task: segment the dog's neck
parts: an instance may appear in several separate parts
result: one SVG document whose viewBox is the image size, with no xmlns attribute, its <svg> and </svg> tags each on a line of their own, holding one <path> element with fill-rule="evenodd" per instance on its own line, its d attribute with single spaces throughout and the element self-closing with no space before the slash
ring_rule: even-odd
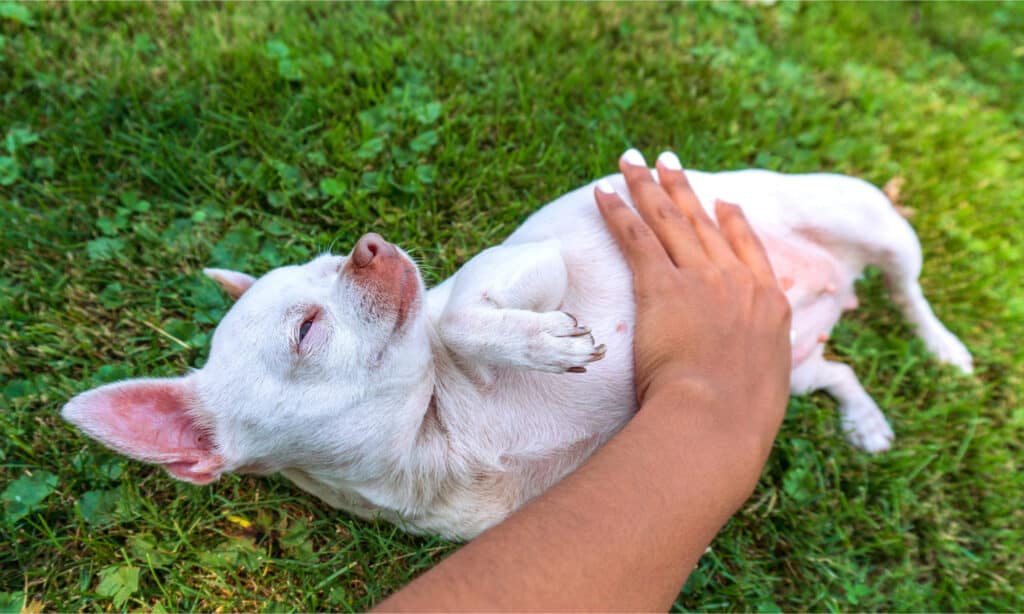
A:
<svg viewBox="0 0 1024 614">
<path fill-rule="evenodd" d="M 417 450 L 418 455 L 433 458 L 439 456 L 445 458 L 445 464 L 450 465 L 452 460 L 450 456 L 456 452 L 453 439 L 458 434 L 450 429 L 449 424 L 452 420 L 458 421 L 459 408 L 462 400 L 453 391 L 466 391 L 465 380 L 451 353 L 441 340 L 432 321 L 427 329 L 431 358 L 426 378 L 429 383 L 429 393 L 422 404 L 422 411 L 417 413 L 421 416 L 415 444 L 422 449 Z"/>
<path fill-rule="evenodd" d="M 362 515 L 373 509 L 395 514 L 413 522 L 421 515 L 444 506 L 444 499 L 457 492 L 469 473 L 483 474 L 485 461 L 474 457 L 473 450 L 465 444 L 475 425 L 480 425 L 468 412 L 480 412 L 479 384 L 456 360 L 442 342 L 432 324 L 427 322 L 427 337 L 430 347 L 430 361 L 424 367 L 423 374 L 405 393 L 404 398 L 393 400 L 393 420 L 387 429 L 375 433 L 354 456 L 355 466 L 346 466 L 343 478 L 330 468 L 323 472 L 313 470 L 304 472 L 299 485 L 328 501 Z M 362 501 L 358 507 L 352 501 Z"/>
<path fill-rule="evenodd" d="M 431 322 L 427 321 L 425 325 L 430 351 L 430 359 L 418 381 L 411 387 L 396 413 L 403 418 L 394 420 L 395 429 L 376 438 L 377 449 L 366 451 L 364 458 L 373 457 L 379 460 L 374 470 L 375 478 L 366 486 L 374 490 L 384 487 L 390 492 L 380 494 L 393 503 L 389 507 L 410 516 L 436 506 L 436 499 L 450 489 L 450 481 L 457 479 L 455 468 L 466 465 L 458 440 L 460 408 L 467 404 L 453 392 L 467 390 L 460 372 Z"/>
</svg>

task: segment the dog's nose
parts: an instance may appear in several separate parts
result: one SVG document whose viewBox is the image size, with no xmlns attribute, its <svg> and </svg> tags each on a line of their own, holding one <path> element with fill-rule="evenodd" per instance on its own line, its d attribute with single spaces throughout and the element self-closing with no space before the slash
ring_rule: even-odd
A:
<svg viewBox="0 0 1024 614">
<path fill-rule="evenodd" d="M 351 257 L 354 265 L 359 268 L 363 268 L 369 265 L 378 256 L 394 256 L 397 252 L 395 247 L 386 241 L 378 233 L 367 233 L 359 239 L 353 249 Z"/>
</svg>

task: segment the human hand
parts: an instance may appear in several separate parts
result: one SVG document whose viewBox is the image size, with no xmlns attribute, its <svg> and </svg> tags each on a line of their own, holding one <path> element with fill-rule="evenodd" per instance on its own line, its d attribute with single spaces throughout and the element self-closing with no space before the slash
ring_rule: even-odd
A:
<svg viewBox="0 0 1024 614">
<path fill-rule="evenodd" d="M 642 404 L 640 413 L 574 472 L 385 602 L 381 608 L 394 611 L 567 610 L 666 611 L 712 539 L 753 490 L 781 421 L 787 398 L 790 360 L 789 305 L 776 284 L 766 254 L 737 206 L 716 205 L 720 230 L 701 209 L 675 156 L 662 154 L 657 168 L 664 188 L 655 183 L 639 152 L 628 152 L 619 163 L 641 216 L 633 212 L 607 183 L 598 183 L 597 204 L 634 274 L 637 310 L 634 336 L 637 392 Z"/>
<path fill-rule="evenodd" d="M 595 192 L 599 208 L 633 273 L 637 313 L 634 338 L 636 392 L 641 403 L 658 395 L 675 395 L 686 400 L 685 410 L 712 434 L 719 434 L 747 449 L 755 449 L 756 480 L 780 425 L 788 399 L 790 364 L 790 307 L 775 278 L 763 247 L 738 206 L 718 201 L 714 207 L 718 225 L 704 211 L 689 184 L 677 157 L 669 151 L 659 157 L 657 167 L 660 183 L 656 183 L 640 153 L 630 149 L 619 161 L 639 216 L 614 191 L 609 183 L 600 181 Z"/>
</svg>

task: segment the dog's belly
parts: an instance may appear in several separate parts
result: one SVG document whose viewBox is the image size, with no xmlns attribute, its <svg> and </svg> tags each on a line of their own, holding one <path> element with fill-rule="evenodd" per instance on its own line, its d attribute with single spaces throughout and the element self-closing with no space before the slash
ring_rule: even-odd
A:
<svg viewBox="0 0 1024 614">
<path fill-rule="evenodd" d="M 853 287 L 854 277 L 837 257 L 822 247 L 798 235 L 792 234 L 785 240 L 762 235 L 762 239 L 776 275 L 792 307 L 792 368 L 796 368 L 819 351 L 821 345 L 827 341 L 830 332 L 840 318 L 842 311 L 857 307 L 857 300 Z"/>
<path fill-rule="evenodd" d="M 636 410 L 632 340 L 635 316 L 632 276 L 595 205 L 592 184 L 566 195 L 537 211 L 505 241 L 506 246 L 558 240 L 568 273 L 568 288 L 559 309 L 575 315 L 580 323 L 591 328 L 597 343 L 607 344 L 606 358 L 588 365 L 586 374 L 555 374 L 511 369 L 501 374 L 485 394 L 489 407 L 481 416 L 480 432 L 501 448 L 501 459 L 511 471 L 501 478 L 508 481 L 501 490 L 513 493 L 507 500 L 509 512 L 545 490 L 575 468 L 626 423 Z M 832 176 L 786 176 L 759 170 L 713 174 L 688 171 L 688 177 L 704 207 L 711 212 L 715 198 L 739 203 L 765 245 L 778 278 L 783 280 L 793 311 L 793 367 L 820 352 L 822 343 L 844 309 L 856 304 L 852 282 L 864 266 L 855 249 L 846 243 L 825 245 L 814 240 L 816 228 L 829 226 L 828 213 L 818 214 L 817 203 L 827 199 L 833 182 L 849 192 L 851 178 Z M 608 178 L 628 202 L 628 191 L 620 175 Z M 778 188 L 791 180 L 798 181 L 794 190 Z M 486 500 L 487 493 L 476 494 Z"/>
<path fill-rule="evenodd" d="M 805 193 L 778 189 L 778 178 L 788 182 L 799 181 L 801 176 L 789 176 L 757 170 L 721 173 L 687 172 L 689 180 L 705 209 L 713 216 L 713 202 L 718 198 L 740 204 L 765 247 L 776 275 L 793 309 L 793 369 L 815 354 L 844 311 L 858 306 L 852 283 L 864 267 L 854 253 L 816 242 L 805 217 L 798 217 L 802 227 L 797 231 L 785 209 L 788 205 L 806 208 Z M 597 340 L 609 346 L 608 359 L 631 351 L 634 311 L 632 278 L 596 207 L 592 186 L 586 186 L 551 203 L 533 215 L 507 239 L 507 245 L 558 239 L 569 271 L 570 285 L 563 307 L 593 329 Z M 611 362 L 612 372 L 602 374 L 632 383 L 632 360 Z M 829 187 L 827 181 L 840 183 L 851 180 L 847 177 L 811 175 L 814 191 Z M 620 194 L 629 197 L 620 175 L 609 178 Z M 827 191 L 816 197 L 823 203 L 830 195 Z"/>
</svg>

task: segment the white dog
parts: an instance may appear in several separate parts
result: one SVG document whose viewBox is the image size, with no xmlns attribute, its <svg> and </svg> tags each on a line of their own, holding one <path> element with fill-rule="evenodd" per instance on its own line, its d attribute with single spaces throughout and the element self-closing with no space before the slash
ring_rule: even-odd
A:
<svg viewBox="0 0 1024 614">
<path fill-rule="evenodd" d="M 624 425 L 635 411 L 632 353 L 633 308 L 632 278 L 594 203 L 593 183 L 564 196 L 535 213 L 501 245 L 483 251 L 438 287 L 427 291 L 409 256 L 373 233 L 362 236 L 348 256 L 323 255 L 304 265 L 278 268 L 257 279 L 243 273 L 211 269 L 205 272 L 238 300 L 215 331 L 207 365 L 180 378 L 131 380 L 108 385 L 77 395 L 63 408 L 63 416 L 88 434 L 127 456 L 160 465 L 179 479 L 203 485 L 230 471 L 263 474 L 278 472 L 331 505 L 364 517 L 382 516 L 411 531 L 464 539 L 477 535 L 568 474 Z M 844 430 L 853 444 L 873 453 L 889 448 L 893 435 L 884 417 L 848 366 L 823 358 L 824 341 L 843 310 L 857 306 L 852 282 L 868 264 L 880 267 L 896 301 L 928 347 L 941 360 L 971 372 L 970 353 L 935 317 L 918 284 L 922 257 L 916 234 L 878 189 L 858 179 L 832 174 L 785 175 L 759 169 L 720 173 L 688 172 L 689 181 L 710 216 L 716 198 L 740 204 L 764 244 L 794 312 L 792 393 L 823 389 L 838 401 Z M 628 190 L 620 174 L 606 178 L 628 201 Z"/>
</svg>

